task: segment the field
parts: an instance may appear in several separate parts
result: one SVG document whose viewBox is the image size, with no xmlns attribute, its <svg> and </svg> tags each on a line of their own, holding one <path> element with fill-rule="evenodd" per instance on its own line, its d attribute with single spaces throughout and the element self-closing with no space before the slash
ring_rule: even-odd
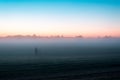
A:
<svg viewBox="0 0 120 80">
<path fill-rule="evenodd" d="M 120 39 L 29 39 L 7 39 L 5 40 L 1 39 L 0 42 L 0 80 L 120 80 Z M 38 53 L 36 55 L 34 49 L 36 48 L 38 49 Z"/>
</svg>

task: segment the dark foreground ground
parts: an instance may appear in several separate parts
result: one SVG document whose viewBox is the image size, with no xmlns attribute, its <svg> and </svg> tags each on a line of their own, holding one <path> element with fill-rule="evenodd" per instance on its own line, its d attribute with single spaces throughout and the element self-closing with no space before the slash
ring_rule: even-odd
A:
<svg viewBox="0 0 120 80">
<path fill-rule="evenodd" d="M 120 63 L 119 58 L 111 59 L 96 59 L 96 61 L 91 59 L 91 60 L 84 59 L 80 59 L 60 60 L 57 59 L 55 60 L 42 61 L 42 58 L 41 61 L 27 62 L 28 63 L 23 62 L 13 63 L 15 62 L 9 63 L 1 63 L 0 66 L 0 80 L 120 80 Z"/>
</svg>

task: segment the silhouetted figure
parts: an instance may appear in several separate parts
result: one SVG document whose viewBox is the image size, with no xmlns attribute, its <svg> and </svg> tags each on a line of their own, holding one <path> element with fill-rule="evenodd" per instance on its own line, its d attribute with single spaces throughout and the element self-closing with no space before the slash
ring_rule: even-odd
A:
<svg viewBox="0 0 120 80">
<path fill-rule="evenodd" d="M 38 55 L 38 49 L 36 47 L 34 50 L 35 55 Z"/>
</svg>

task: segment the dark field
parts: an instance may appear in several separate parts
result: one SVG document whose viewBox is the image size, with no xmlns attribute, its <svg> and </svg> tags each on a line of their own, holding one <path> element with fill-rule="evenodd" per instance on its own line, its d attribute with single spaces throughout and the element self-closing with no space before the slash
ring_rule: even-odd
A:
<svg viewBox="0 0 120 80">
<path fill-rule="evenodd" d="M 1 39 L 0 42 L 0 80 L 120 80 L 120 39 L 5 39 L 7 40 Z M 36 55 L 33 48 L 37 47 L 38 48 L 38 52 Z"/>
</svg>

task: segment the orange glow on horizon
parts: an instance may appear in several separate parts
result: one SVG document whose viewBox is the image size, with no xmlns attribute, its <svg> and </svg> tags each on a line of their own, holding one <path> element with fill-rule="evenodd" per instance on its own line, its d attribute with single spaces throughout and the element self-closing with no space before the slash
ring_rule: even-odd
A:
<svg viewBox="0 0 120 80">
<path fill-rule="evenodd" d="M 89 37 L 94 37 L 92 38 L 99 37 L 109 36 L 114 37 L 120 37 L 120 35 L 118 33 L 114 34 L 116 33 L 112 34 L 107 34 L 103 33 L 99 34 L 89 33 L 84 34 L 86 33 L 82 34 L 73 34 L 75 33 L 71 34 L 60 34 L 56 33 L 52 34 L 53 33 L 49 34 L 44 34 L 46 33 L 41 34 L 37 33 L 38 34 L 30 33 L 29 34 L 25 33 L 24 34 L 20 33 L 17 34 L 13 33 L 9 34 L 11 33 L 7 34 L 0 34 L 0 37 L 13 36 L 19 35 L 24 36 L 34 36 L 32 35 L 41 36 L 48 37 L 55 36 L 59 36 L 70 37 L 81 36 L 86 38 Z"/>
</svg>

